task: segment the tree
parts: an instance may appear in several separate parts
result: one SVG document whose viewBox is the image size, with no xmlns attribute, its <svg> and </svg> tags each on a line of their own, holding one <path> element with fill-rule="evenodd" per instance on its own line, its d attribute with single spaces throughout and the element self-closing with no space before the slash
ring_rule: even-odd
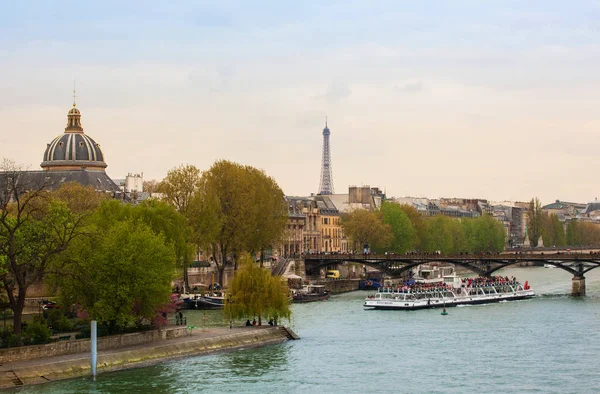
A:
<svg viewBox="0 0 600 394">
<path fill-rule="evenodd" d="M 47 192 L 48 184 L 36 184 L 27 180 L 26 173 L 12 162 L 5 160 L 2 165 L 3 171 L 0 175 L 0 261 L 2 265 L 0 272 L 0 283 L 6 292 L 10 306 L 13 311 L 13 330 L 21 344 L 21 320 L 28 288 L 42 279 L 49 265 L 56 256 L 64 252 L 73 240 L 84 234 L 85 220 L 90 212 L 85 209 L 87 203 L 86 198 L 82 199 L 74 198 L 74 190 L 78 190 L 91 201 L 95 200 L 95 192 L 91 189 L 86 189 L 80 186 L 66 185 L 55 194 Z M 74 210 L 69 209 L 70 204 Z"/>
<path fill-rule="evenodd" d="M 252 167 L 247 166 L 246 170 L 249 174 L 248 180 L 253 184 L 254 194 L 252 209 L 252 222 L 255 222 L 249 229 L 249 231 L 246 249 L 253 255 L 260 251 L 260 259 L 262 264 L 264 257 L 264 248 L 272 246 L 274 242 L 279 241 L 285 230 L 288 220 L 288 208 L 286 203 L 284 194 L 274 179 L 268 176 L 262 171 Z"/>
<path fill-rule="evenodd" d="M 529 216 L 528 221 L 528 234 L 531 246 L 536 247 L 538 244 L 539 238 L 542 233 L 542 215 L 541 204 L 539 199 L 535 198 L 530 201 L 528 213 Z"/>
<path fill-rule="evenodd" d="M 154 318 L 156 308 L 168 302 L 174 270 L 175 254 L 164 235 L 154 233 L 150 227 L 139 220 L 128 218 L 123 220 L 99 224 L 92 236 L 77 239 L 68 252 L 60 273 L 52 278 L 54 284 L 59 287 L 62 301 L 67 305 L 78 304 L 88 313 L 91 318 L 108 325 L 109 331 L 113 333 L 130 325 Z"/>
<path fill-rule="evenodd" d="M 260 267 L 255 263 L 250 255 L 245 253 L 240 259 L 240 269 L 235 272 L 231 286 L 231 293 L 230 298 L 232 302 L 227 302 L 225 306 L 225 314 L 234 318 L 244 318 L 257 317 L 259 326 L 262 324 L 262 318 L 272 318 L 276 321 L 280 318 L 285 318 L 289 320 L 291 314 L 288 297 L 289 291 L 285 283 L 281 277 L 273 277 L 270 270 Z"/>
<path fill-rule="evenodd" d="M 555 214 L 549 214 L 543 213 L 541 217 L 541 234 L 543 237 L 544 242 L 546 246 L 565 246 L 566 242 L 565 234 L 563 225 Z"/>
<path fill-rule="evenodd" d="M 500 252 L 504 250 L 506 234 L 503 226 L 499 221 L 488 215 L 484 215 L 474 219 L 463 219 L 466 226 L 466 236 L 470 251 L 475 253 L 494 252 Z"/>
<path fill-rule="evenodd" d="M 570 220 L 567 226 L 566 239 L 567 246 L 596 246 L 600 245 L 600 226 L 594 223 L 575 221 L 577 220 Z"/>
<path fill-rule="evenodd" d="M 451 254 L 453 250 L 453 230 L 452 223 L 453 219 L 442 215 L 439 215 L 428 219 L 426 222 L 426 229 L 427 227 L 426 238 L 424 243 L 424 249 L 431 252 L 440 251 L 445 254 Z"/>
<path fill-rule="evenodd" d="M 366 244 L 372 249 L 385 248 L 389 245 L 392 240 L 393 235 L 390 225 L 383 223 L 382 215 L 368 210 L 357 209 L 352 211 L 343 218 L 342 222 L 342 226 L 346 235 L 351 239 L 354 249 L 359 250 Z"/>
<path fill-rule="evenodd" d="M 155 180 L 145 180 L 147 181 L 143 181 L 143 188 L 144 192 L 147 192 L 151 196 L 156 193 L 159 192 L 159 182 Z"/>
<path fill-rule="evenodd" d="M 166 201 L 175 207 L 178 211 L 187 217 L 187 211 L 191 200 L 199 185 L 201 174 L 200 170 L 196 167 L 192 165 L 182 165 L 182 166 L 169 170 L 166 177 L 158 184 L 158 192 L 163 193 Z"/>
<path fill-rule="evenodd" d="M 225 265 L 231 260 L 236 268 L 236 257 L 245 251 L 256 252 L 268 246 L 275 240 L 280 239 L 287 222 L 287 209 L 282 191 L 276 183 L 263 172 L 250 167 L 223 160 L 215 162 L 209 170 L 203 173 L 200 183 L 190 206 L 192 228 L 200 244 L 210 249 L 219 273 L 219 280 L 222 284 Z"/>
<path fill-rule="evenodd" d="M 164 194 L 164 199 L 186 218 L 187 222 L 185 225 L 188 227 L 192 219 L 192 213 L 189 212 L 190 204 L 200 185 L 201 173 L 199 169 L 192 165 L 184 165 L 169 170 L 166 177 L 157 185 L 157 191 Z M 189 288 L 189 282 L 187 269 L 189 264 L 188 254 L 184 254 L 177 257 L 184 257 L 180 262 L 182 267 L 185 286 Z M 195 237 L 189 232 L 186 242 L 190 241 Z"/>
<path fill-rule="evenodd" d="M 417 242 L 417 234 L 414 226 L 411 222 L 408 216 L 399 204 L 391 202 L 384 201 L 381 207 L 381 211 L 384 223 L 390 226 L 392 234 L 392 240 L 390 246 L 391 250 L 400 253 L 404 253 L 407 251 L 412 250 Z"/>
<path fill-rule="evenodd" d="M 191 255 L 193 251 L 189 243 L 191 230 L 185 217 L 181 214 L 172 206 L 162 201 L 156 200 L 146 200 L 134 207 L 132 211 L 132 217 L 143 222 L 151 228 L 155 234 L 163 234 L 167 242 L 173 245 L 177 267 L 183 268 L 187 262 L 191 260 Z"/>
<path fill-rule="evenodd" d="M 401 204 L 400 207 L 406 214 L 410 220 L 415 229 L 416 237 L 414 248 L 419 249 L 426 250 L 425 243 L 424 245 L 427 235 L 427 226 L 424 217 L 420 214 L 416 208 L 410 205 L 405 204 Z"/>
</svg>

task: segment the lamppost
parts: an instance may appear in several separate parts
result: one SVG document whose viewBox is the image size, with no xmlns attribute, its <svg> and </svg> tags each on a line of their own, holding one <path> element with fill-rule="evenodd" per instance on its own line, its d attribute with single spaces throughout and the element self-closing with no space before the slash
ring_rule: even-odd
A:
<svg viewBox="0 0 600 394">
<path fill-rule="evenodd" d="M 232 305 L 234 302 L 231 292 L 230 294 L 229 292 L 227 302 L 229 305 L 229 328 L 232 329 Z"/>
</svg>

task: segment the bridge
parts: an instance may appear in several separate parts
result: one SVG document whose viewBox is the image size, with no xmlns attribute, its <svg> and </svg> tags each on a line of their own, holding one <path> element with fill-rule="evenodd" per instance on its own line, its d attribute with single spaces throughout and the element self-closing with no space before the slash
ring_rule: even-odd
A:
<svg viewBox="0 0 600 394">
<path fill-rule="evenodd" d="M 429 263 L 449 263 L 466 268 L 480 276 L 488 277 L 498 270 L 514 264 L 525 263 L 537 263 L 536 265 L 548 264 L 564 270 L 573 275 L 572 282 L 572 296 L 585 296 L 585 274 L 590 271 L 600 266 L 600 253 L 593 252 L 588 254 L 571 253 L 535 254 L 481 254 L 449 256 L 430 254 L 387 255 L 365 254 L 358 254 L 304 255 L 304 263 L 307 272 L 336 264 L 357 263 L 372 267 L 392 277 L 398 277 L 403 273 L 419 265 Z"/>
</svg>

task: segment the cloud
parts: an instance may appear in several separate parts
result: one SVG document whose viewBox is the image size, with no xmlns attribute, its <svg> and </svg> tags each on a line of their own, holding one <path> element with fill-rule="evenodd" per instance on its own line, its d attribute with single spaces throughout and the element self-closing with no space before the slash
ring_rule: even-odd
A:
<svg viewBox="0 0 600 394">
<path fill-rule="evenodd" d="M 319 99 L 324 99 L 330 103 L 334 103 L 339 101 L 350 96 L 351 95 L 351 91 L 348 84 L 337 82 L 335 82 L 330 85 L 325 93 L 319 94 L 312 98 Z"/>
<path fill-rule="evenodd" d="M 424 90 L 424 86 L 422 82 L 418 81 L 419 82 L 410 83 L 402 85 L 396 85 L 394 88 L 395 91 L 402 93 L 418 93 L 423 91 Z"/>
</svg>

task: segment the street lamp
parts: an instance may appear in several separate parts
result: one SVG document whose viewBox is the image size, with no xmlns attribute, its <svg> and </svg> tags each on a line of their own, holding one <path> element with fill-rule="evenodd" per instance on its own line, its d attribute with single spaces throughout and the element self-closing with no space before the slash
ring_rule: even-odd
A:
<svg viewBox="0 0 600 394">
<path fill-rule="evenodd" d="M 234 301 L 230 292 L 228 295 L 227 303 L 229 304 L 229 328 L 232 329 L 232 305 Z"/>
</svg>

